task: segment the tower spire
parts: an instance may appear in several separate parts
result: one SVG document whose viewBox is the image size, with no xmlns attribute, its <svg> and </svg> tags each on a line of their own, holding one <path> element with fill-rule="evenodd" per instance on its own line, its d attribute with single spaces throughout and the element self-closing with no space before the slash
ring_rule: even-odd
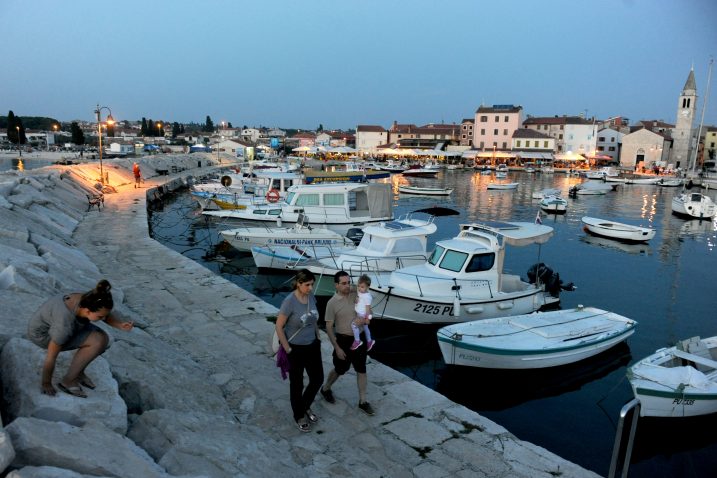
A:
<svg viewBox="0 0 717 478">
<path fill-rule="evenodd" d="M 696 89 L 697 91 L 696 84 L 694 74 L 694 68 L 692 67 L 690 71 L 687 79 L 685 84 L 683 88 L 683 95 L 688 94 L 696 94 Z"/>
</svg>

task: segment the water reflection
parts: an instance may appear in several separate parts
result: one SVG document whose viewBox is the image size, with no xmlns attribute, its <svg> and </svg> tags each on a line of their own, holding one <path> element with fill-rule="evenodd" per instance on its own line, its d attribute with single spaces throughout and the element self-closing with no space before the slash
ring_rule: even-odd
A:
<svg viewBox="0 0 717 478">
<path fill-rule="evenodd" d="M 648 255 L 652 254 L 652 250 L 648 243 L 630 243 L 592 235 L 586 232 L 585 235 L 581 236 L 579 240 L 584 243 L 599 247 L 611 249 L 631 254 L 641 254 Z"/>
</svg>

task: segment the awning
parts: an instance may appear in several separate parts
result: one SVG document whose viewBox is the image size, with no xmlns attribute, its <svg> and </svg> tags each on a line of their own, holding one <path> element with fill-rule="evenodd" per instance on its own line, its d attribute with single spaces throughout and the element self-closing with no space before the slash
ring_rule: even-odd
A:
<svg viewBox="0 0 717 478">
<path fill-rule="evenodd" d="M 526 159 L 536 159 L 553 160 L 553 154 L 548 152 L 526 152 L 516 151 L 514 152 L 518 157 Z"/>
</svg>

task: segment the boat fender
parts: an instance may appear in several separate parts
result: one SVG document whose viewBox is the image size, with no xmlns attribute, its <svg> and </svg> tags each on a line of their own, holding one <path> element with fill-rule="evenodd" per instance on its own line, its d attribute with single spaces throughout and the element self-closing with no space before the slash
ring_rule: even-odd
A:
<svg viewBox="0 0 717 478">
<path fill-rule="evenodd" d="M 497 308 L 500 310 L 507 310 L 513 308 L 514 305 L 511 301 L 510 303 L 499 303 L 497 304 Z"/>
<path fill-rule="evenodd" d="M 460 316 L 460 307 L 461 305 L 459 297 L 455 296 L 453 303 L 453 307 L 452 314 L 455 318 L 456 317 Z"/>
<path fill-rule="evenodd" d="M 475 314 L 482 313 L 484 310 L 484 308 L 480 306 L 470 306 L 465 308 L 465 311 L 470 314 Z"/>
<path fill-rule="evenodd" d="M 277 227 L 282 227 L 282 218 L 279 216 L 278 215 L 276 221 Z"/>
</svg>

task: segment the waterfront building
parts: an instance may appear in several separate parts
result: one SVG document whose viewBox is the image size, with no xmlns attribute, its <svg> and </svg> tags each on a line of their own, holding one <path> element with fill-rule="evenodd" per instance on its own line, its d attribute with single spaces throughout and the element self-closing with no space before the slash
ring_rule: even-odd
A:
<svg viewBox="0 0 717 478">
<path fill-rule="evenodd" d="M 670 139 L 663 133 L 657 133 L 647 128 L 642 128 L 626 135 L 622 139 L 622 145 L 619 158 L 621 167 L 641 171 L 642 168 L 651 169 L 657 166 L 669 168 L 665 158 L 669 157 L 669 152 Z"/>
<path fill-rule="evenodd" d="M 473 148 L 481 150 L 493 150 L 508 151 L 511 145 L 513 133 L 521 127 L 523 106 L 507 105 L 482 106 L 482 104 L 475 113 L 474 127 Z"/>
<path fill-rule="evenodd" d="M 706 171 L 712 173 L 717 172 L 717 127 L 709 127 L 705 133 L 704 148 L 702 159 L 702 163 Z"/>
<path fill-rule="evenodd" d="M 244 128 L 241 132 L 241 140 L 244 142 L 254 144 L 258 143 L 261 136 L 261 131 L 257 128 Z"/>
<path fill-rule="evenodd" d="M 371 153 L 375 153 L 378 146 L 388 143 L 388 131 L 381 126 L 375 125 L 358 125 L 356 129 L 355 146 L 359 151 Z"/>
<path fill-rule="evenodd" d="M 473 146 L 474 126 L 474 119 L 470 118 L 462 119 L 461 125 L 460 146 L 466 146 L 471 147 Z"/>
<path fill-rule="evenodd" d="M 694 70 L 691 69 L 681 93 L 678 98 L 676 118 L 676 122 L 671 134 L 673 141 L 672 151 L 669 162 L 676 168 L 686 169 L 690 167 L 691 154 L 696 146 L 695 131 L 693 127 L 697 108 L 697 90 L 694 75 Z"/>
<path fill-rule="evenodd" d="M 515 131 L 512 137 L 511 149 L 515 156 L 519 156 L 524 162 L 539 162 L 552 159 L 555 146 L 555 138 L 537 131 L 525 128 L 520 128 Z"/>
<path fill-rule="evenodd" d="M 588 155 L 593 154 L 596 150 L 597 125 L 594 119 L 588 120 L 578 116 L 556 116 L 552 117 L 528 117 L 523 123 L 524 128 L 536 130 L 555 138 L 556 142 L 556 153 L 565 153 L 569 152 Z"/>
<path fill-rule="evenodd" d="M 606 127 L 599 130 L 597 134 L 596 151 L 597 154 L 603 156 L 610 156 L 613 161 L 619 161 L 620 155 L 620 151 L 622 143 L 622 139 L 626 134 L 610 127 Z"/>
</svg>

